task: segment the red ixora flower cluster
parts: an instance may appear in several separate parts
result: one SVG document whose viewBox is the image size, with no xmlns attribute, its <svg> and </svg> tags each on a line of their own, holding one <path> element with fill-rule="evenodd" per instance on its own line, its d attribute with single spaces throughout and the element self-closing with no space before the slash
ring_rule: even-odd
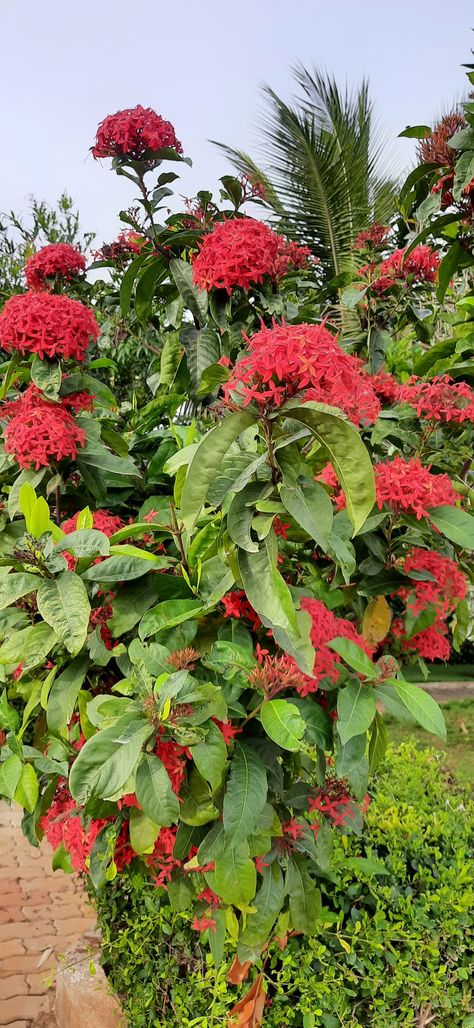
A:
<svg viewBox="0 0 474 1028">
<path fill-rule="evenodd" d="M 236 363 L 229 380 L 222 386 L 226 402 L 232 402 L 233 393 L 243 398 L 244 407 L 254 400 L 261 406 L 273 405 L 280 406 L 289 398 L 306 389 L 304 399 L 328 404 L 343 410 L 354 423 L 376 421 L 381 405 L 370 384 L 370 377 L 361 373 L 362 363 L 360 359 L 343 352 L 332 334 L 322 325 L 301 324 L 297 325 L 275 325 L 271 330 L 264 327 L 248 340 L 248 355 Z"/>
<path fill-rule="evenodd" d="M 184 780 L 186 773 L 186 766 L 187 760 L 192 759 L 189 749 L 180 745 L 173 740 L 165 740 L 158 737 L 154 752 L 162 762 L 170 778 L 172 789 L 178 795 Z"/>
<path fill-rule="evenodd" d="M 216 224 L 210 233 L 204 236 L 200 249 L 193 262 L 193 280 L 202 290 L 225 289 L 230 295 L 233 288 L 238 287 L 247 290 L 253 285 L 263 281 L 266 275 L 276 280 L 286 274 L 290 267 L 304 268 L 310 254 L 309 249 L 290 242 L 272 231 L 270 227 L 255 219 L 244 217 L 229 219 Z"/>
<path fill-rule="evenodd" d="M 382 370 L 378 373 L 368 376 L 371 385 L 375 393 L 383 403 L 391 404 L 398 402 L 399 396 L 400 385 L 393 375 L 386 371 Z"/>
<path fill-rule="evenodd" d="M 311 639 L 315 652 L 315 661 L 313 671 L 313 678 L 307 678 L 303 684 L 297 685 L 297 691 L 302 697 L 318 690 L 320 681 L 326 678 L 333 682 L 337 681 L 341 662 L 339 655 L 330 649 L 327 644 L 334 638 L 341 636 L 352 641 L 361 647 L 368 655 L 372 655 L 373 649 L 359 633 L 353 624 L 347 620 L 336 616 L 319 600 L 304 597 L 301 601 L 301 608 L 309 613 L 312 622 L 311 629 Z"/>
<path fill-rule="evenodd" d="M 347 791 L 347 784 L 344 780 L 332 779 L 328 779 L 323 788 L 318 790 L 316 794 L 309 799 L 309 808 L 310 812 L 317 812 L 330 819 L 335 827 L 344 827 L 353 815 L 355 808 L 354 802 Z"/>
<path fill-rule="evenodd" d="M 447 168 L 453 168 L 454 164 L 456 151 L 448 144 L 449 139 L 458 131 L 466 127 L 466 122 L 462 113 L 454 111 L 444 116 L 436 125 L 432 134 L 419 141 L 417 148 L 417 155 L 420 161 L 427 163 L 435 163 Z"/>
<path fill-rule="evenodd" d="M 119 111 L 106 117 L 98 126 L 95 145 L 91 148 L 94 158 L 115 157 L 126 157 L 136 161 L 145 159 L 149 151 L 156 152 L 166 147 L 171 147 L 179 154 L 183 153 L 182 145 L 177 139 L 173 125 L 165 120 L 152 109 L 137 105 L 136 107 Z"/>
<path fill-rule="evenodd" d="M 258 615 L 251 606 L 243 590 L 237 590 L 226 594 L 221 601 L 224 607 L 226 617 L 243 618 L 247 618 L 252 624 L 255 631 L 262 625 Z"/>
<path fill-rule="evenodd" d="M 24 294 L 12 296 L 7 302 L 0 316 L 0 344 L 5 350 L 36 354 L 40 358 L 62 358 L 82 361 L 91 342 L 97 340 L 100 330 L 94 312 L 78 301 L 62 295 L 57 295 L 46 292 L 28 292 Z"/>
<path fill-rule="evenodd" d="M 78 872 L 84 872 L 88 869 L 86 862 L 91 852 L 94 843 L 102 828 L 108 823 L 106 819 L 96 819 L 92 820 L 88 829 L 83 826 L 81 818 L 76 812 L 76 803 L 65 785 L 58 785 L 51 806 L 45 815 L 40 819 L 40 826 L 51 846 L 56 850 L 61 843 L 70 855 L 73 868 Z"/>
<path fill-rule="evenodd" d="M 59 278 L 70 281 L 85 272 L 86 265 L 85 256 L 69 243 L 58 243 L 45 246 L 27 260 L 25 266 L 25 273 L 28 288 L 32 290 L 47 290 L 50 286 L 50 280 Z"/>
<path fill-rule="evenodd" d="M 414 377 L 398 389 L 398 400 L 407 403 L 415 409 L 418 417 L 441 422 L 455 422 L 474 421 L 474 391 L 464 382 L 455 382 L 447 375 L 434 378 L 427 382 L 421 381 Z"/>
<path fill-rule="evenodd" d="M 390 231 L 390 227 L 377 222 L 374 222 L 369 228 L 359 233 L 354 242 L 354 248 L 361 249 L 376 247 L 380 246 L 387 241 Z"/>
<path fill-rule="evenodd" d="M 430 579 L 415 580 L 411 587 L 404 586 L 396 592 L 404 601 L 411 612 L 417 616 L 430 607 L 436 608 L 436 615 L 433 624 L 407 639 L 403 619 L 396 619 L 392 628 L 394 635 L 401 640 L 403 649 L 416 651 L 418 655 L 431 660 L 438 659 L 449 660 L 450 648 L 446 618 L 453 613 L 458 602 L 467 595 L 467 583 L 455 562 L 436 551 L 414 548 L 408 554 L 404 563 L 404 572 L 426 572 L 432 576 Z"/>
<path fill-rule="evenodd" d="M 67 403 L 63 400 L 58 403 L 48 400 L 34 385 L 30 385 L 16 400 L 4 403 L 1 408 L 1 416 L 8 419 L 8 424 L 4 432 L 6 452 L 12 455 L 22 468 L 39 468 L 50 464 L 51 460 L 59 461 L 67 457 L 74 459 L 78 449 L 85 445 L 85 433 L 79 426 L 67 408 Z"/>
<path fill-rule="evenodd" d="M 94 258 L 97 260 L 123 261 L 125 259 L 129 259 L 135 254 L 140 254 L 143 246 L 147 243 L 147 239 L 139 233 L 129 230 L 120 233 L 115 241 L 109 244 L 104 243 L 100 250 L 94 251 Z"/>
<path fill-rule="evenodd" d="M 430 509 L 442 505 L 454 506 L 457 500 L 457 495 L 448 476 L 444 474 L 436 475 L 432 474 L 429 467 L 424 467 L 418 458 L 406 460 L 399 456 L 375 466 L 376 490 L 376 503 L 381 510 L 385 503 L 395 512 L 404 512 L 415 515 L 419 519 L 429 515 Z"/>
<path fill-rule="evenodd" d="M 104 509 L 98 509 L 93 514 L 93 528 L 102 532 L 109 537 L 123 527 L 124 523 L 120 517 Z M 71 534 L 77 530 L 78 512 L 73 516 L 65 520 L 61 526 L 62 530 L 67 534 Z"/>
<path fill-rule="evenodd" d="M 411 277 L 415 283 L 435 282 L 440 260 L 439 254 L 428 245 L 419 245 L 405 257 L 407 248 L 397 249 L 381 263 L 377 270 L 377 275 L 370 283 L 372 290 L 379 294 L 385 292 L 394 285 Z M 360 273 L 375 272 L 375 266 L 366 265 Z"/>
</svg>

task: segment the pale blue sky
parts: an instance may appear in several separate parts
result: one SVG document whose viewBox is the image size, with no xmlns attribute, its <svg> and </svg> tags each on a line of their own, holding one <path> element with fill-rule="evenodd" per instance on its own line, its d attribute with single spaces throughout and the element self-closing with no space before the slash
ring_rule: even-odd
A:
<svg viewBox="0 0 474 1028">
<path fill-rule="evenodd" d="M 96 230 L 99 241 L 111 239 L 119 229 L 117 211 L 132 204 L 133 187 L 87 155 L 98 123 L 106 114 L 139 103 L 152 107 L 173 122 L 187 154 L 193 158 L 193 170 L 183 167 L 180 191 L 187 196 L 215 184 L 219 175 L 230 170 L 224 158 L 207 140 L 214 138 L 253 151 L 260 84 L 267 82 L 286 99 L 293 92 L 290 65 L 298 60 L 328 68 L 343 82 L 355 83 L 367 73 L 378 112 L 393 139 L 409 123 L 427 122 L 464 90 L 466 79 L 460 65 L 472 59 L 474 12 L 472 0 L 377 0 L 166 0 L 82 0 L 75 4 L 55 0 L 0 0 L 1 30 L 2 159 L 0 169 L 0 210 L 25 208 L 29 192 L 53 202 L 64 187 L 77 199 L 84 228 Z M 414 144 L 399 140 L 394 146 L 394 158 L 409 167 Z"/>
</svg>

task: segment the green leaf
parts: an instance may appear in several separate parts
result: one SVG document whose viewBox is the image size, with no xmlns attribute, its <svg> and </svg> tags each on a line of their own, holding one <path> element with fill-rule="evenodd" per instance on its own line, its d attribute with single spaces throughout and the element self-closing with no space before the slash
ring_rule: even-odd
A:
<svg viewBox="0 0 474 1028">
<path fill-rule="evenodd" d="M 436 294 L 438 302 L 442 303 L 447 289 L 452 278 L 459 266 L 464 260 L 466 255 L 466 251 L 459 240 L 455 240 L 441 261 L 438 269 Z"/>
<path fill-rule="evenodd" d="M 239 550 L 238 555 L 239 570 L 241 575 L 243 586 L 251 606 L 257 611 L 265 626 L 269 628 L 280 627 L 289 633 L 299 635 L 294 606 L 289 588 L 277 568 L 268 538 L 267 538 L 257 553 L 250 554 L 243 550 Z"/>
<path fill-rule="evenodd" d="M 333 741 L 333 723 L 327 712 L 317 703 L 309 697 L 304 698 L 298 697 L 294 697 L 291 701 L 292 704 L 297 706 L 300 711 L 305 723 L 305 734 L 308 741 L 323 751 L 327 751 L 332 749 Z"/>
<path fill-rule="evenodd" d="M 105 556 L 109 555 L 110 545 L 108 537 L 102 532 L 92 528 L 81 528 L 69 534 L 56 545 L 56 550 L 60 552 L 65 550 L 72 553 L 78 557 L 94 557 L 98 555 Z"/>
<path fill-rule="evenodd" d="M 371 858 L 357 857 L 350 857 L 344 859 L 344 868 L 354 871 L 357 874 L 363 874 L 371 876 L 382 875 L 386 875 L 390 873 L 384 862 L 375 860 Z"/>
<path fill-rule="evenodd" d="M 201 325 L 205 324 L 208 306 L 208 297 L 206 292 L 201 290 L 193 284 L 192 268 L 191 264 L 180 259 L 174 259 L 170 261 L 169 268 L 172 276 L 180 294 L 189 310 Z"/>
<path fill-rule="evenodd" d="M 388 746 L 388 734 L 385 724 L 381 715 L 377 710 L 372 725 L 369 743 L 369 768 L 371 772 L 377 768 L 384 757 Z"/>
<path fill-rule="evenodd" d="M 37 540 L 46 532 L 50 531 L 51 526 L 49 506 L 43 497 L 39 497 L 35 501 L 32 506 L 31 510 L 27 519 L 27 529 Z"/>
<path fill-rule="evenodd" d="M 134 308 L 137 319 L 145 328 L 152 312 L 153 300 L 157 284 L 165 279 L 167 272 L 167 261 L 161 256 L 149 264 L 139 278 L 136 286 Z"/>
<path fill-rule="evenodd" d="M 46 622 L 50 625 L 72 655 L 77 654 L 84 644 L 87 636 L 90 613 L 91 608 L 85 587 L 80 577 L 71 571 L 65 571 L 53 579 L 43 579 L 38 589 L 37 596 L 38 611 Z"/>
<path fill-rule="evenodd" d="M 204 374 L 211 366 L 215 366 L 221 355 L 220 337 L 216 330 L 209 328 L 203 328 L 199 331 L 194 333 L 189 342 L 183 331 L 180 337 L 185 346 L 188 366 L 194 390 L 198 387 Z"/>
<path fill-rule="evenodd" d="M 210 721 L 206 726 L 207 730 L 205 739 L 201 742 L 189 747 L 192 757 L 201 776 L 209 782 L 214 792 L 218 789 L 221 783 L 227 760 L 227 748 L 220 730 L 214 722 Z"/>
<path fill-rule="evenodd" d="M 163 629 L 169 629 L 195 617 L 203 608 L 202 600 L 172 599 L 159 604 L 146 612 L 139 624 L 139 636 L 143 640 Z"/>
<path fill-rule="evenodd" d="M 24 469 L 16 478 L 9 492 L 7 504 L 8 514 L 11 521 L 20 510 L 20 497 L 23 485 L 26 483 L 30 484 L 34 489 L 42 480 L 47 469 L 43 468 L 38 471 Z"/>
<path fill-rule="evenodd" d="M 471 149 L 462 153 L 456 162 L 453 195 L 455 201 L 461 200 L 464 189 L 471 181 L 474 177 L 474 151 Z"/>
<path fill-rule="evenodd" d="M 223 856 L 216 859 L 215 866 L 215 890 L 225 903 L 234 905 L 239 908 L 243 908 L 249 905 L 255 895 L 256 889 L 256 868 L 249 856 L 245 846 L 239 846 L 225 852 Z"/>
<path fill-rule="evenodd" d="M 386 685 L 392 685 L 397 696 L 401 703 L 424 729 L 446 741 L 446 727 L 442 711 L 436 701 L 426 692 L 422 688 L 400 679 L 386 679 Z"/>
<path fill-rule="evenodd" d="M 305 934 L 314 934 L 316 923 L 321 911 L 321 901 L 320 894 L 306 868 L 306 860 L 302 857 L 296 855 L 289 858 L 286 879 L 286 890 L 289 895 L 289 904 L 293 928 Z"/>
<path fill-rule="evenodd" d="M 16 732 L 19 726 L 20 720 L 19 714 L 15 708 L 9 704 L 6 688 L 4 689 L 0 695 L 0 729 Z"/>
<path fill-rule="evenodd" d="M 16 664 L 23 663 L 26 669 L 31 668 L 43 663 L 46 657 L 58 640 L 57 636 L 50 626 L 44 622 L 40 622 L 34 625 L 13 633 L 0 647 L 0 664 Z"/>
<path fill-rule="evenodd" d="M 368 452 L 361 439 L 357 429 L 340 414 L 329 408 L 311 401 L 296 408 L 287 403 L 285 409 L 290 417 L 306 425 L 321 445 L 327 450 L 329 457 L 346 497 L 348 515 L 354 527 L 354 533 L 361 527 L 372 509 L 375 501 L 375 487 L 373 470 Z"/>
<path fill-rule="evenodd" d="M 328 642 L 328 647 L 340 655 L 346 664 L 358 673 L 371 680 L 377 678 L 379 674 L 378 670 L 376 666 L 360 646 L 351 640 L 344 637 L 336 637 Z"/>
<path fill-rule="evenodd" d="M 167 561 L 157 557 L 153 563 L 134 556 L 113 556 L 107 558 L 99 564 L 92 565 L 82 576 L 84 580 L 102 583 L 111 582 L 122 582 L 134 580 L 162 567 L 167 565 Z"/>
<path fill-rule="evenodd" d="M 199 444 L 188 469 L 181 498 L 181 515 L 187 531 L 191 533 L 201 510 L 205 502 L 210 486 L 221 467 L 222 461 L 231 445 L 245 429 L 250 427 L 255 422 L 255 415 L 248 411 L 240 411 L 231 414 L 207 433 Z"/>
<path fill-rule="evenodd" d="M 42 360 L 35 354 L 31 366 L 31 380 L 45 395 L 49 400 L 56 400 L 58 396 L 61 384 L 62 377 L 60 364 L 46 359 Z"/>
<path fill-rule="evenodd" d="M 297 483 L 289 485 L 284 476 L 280 491 L 280 497 L 287 511 L 311 538 L 326 552 L 333 524 L 333 512 L 331 500 L 328 494 L 321 484 L 309 478 L 299 476 Z"/>
<path fill-rule="evenodd" d="M 432 130 L 430 126 L 424 125 L 418 125 L 414 126 L 407 126 L 403 132 L 399 133 L 399 138 L 413 138 L 420 139 L 425 138 L 432 135 Z"/>
<path fill-rule="evenodd" d="M 188 825 L 199 826 L 209 823 L 220 816 L 219 810 L 213 803 L 208 784 L 195 768 L 192 768 L 180 792 L 181 798 L 180 817 L 181 821 Z"/>
<path fill-rule="evenodd" d="M 100 731 L 86 742 L 72 765 L 69 782 L 69 787 L 74 799 L 80 803 L 85 803 L 90 796 L 105 798 L 119 793 L 126 783 L 137 763 L 144 743 L 153 732 L 153 726 L 143 719 L 133 718 L 128 714 L 118 719 L 115 725 Z"/>
<path fill-rule="evenodd" d="M 127 315 L 130 310 L 132 293 L 136 277 L 147 259 L 147 254 L 139 254 L 132 262 L 123 275 L 120 290 L 120 306 L 123 315 Z"/>
<path fill-rule="evenodd" d="M 89 873 L 93 886 L 97 891 L 108 880 L 112 879 L 115 875 L 116 871 L 114 860 L 115 849 L 120 823 L 117 819 L 117 821 L 104 826 L 96 838 L 91 851 Z"/>
<path fill-rule="evenodd" d="M 386 351 L 392 340 L 390 333 L 384 329 L 380 330 L 372 327 L 369 334 L 368 345 L 369 367 L 371 374 L 376 374 L 380 371 L 384 364 Z"/>
<path fill-rule="evenodd" d="M 145 753 L 142 758 L 137 770 L 135 791 L 139 802 L 145 814 L 153 821 L 163 826 L 168 826 L 179 821 L 179 803 L 177 797 L 173 791 L 168 773 L 161 760 L 153 754 Z"/>
<path fill-rule="evenodd" d="M 343 746 L 353 738 L 365 732 L 372 722 L 376 711 L 376 700 L 375 693 L 369 685 L 358 682 L 351 682 L 339 691 L 337 704 L 338 714 L 337 730 Z"/>
<path fill-rule="evenodd" d="M 24 764 L 22 770 L 21 777 L 14 796 L 15 801 L 31 813 L 34 812 L 38 800 L 39 788 L 38 778 L 34 769 L 31 764 Z"/>
<path fill-rule="evenodd" d="M 221 384 L 227 381 L 230 376 L 229 370 L 216 362 L 206 367 L 201 376 L 198 387 L 195 392 L 195 397 L 200 398 L 205 397 L 215 392 Z"/>
<path fill-rule="evenodd" d="M 74 873 L 74 869 L 72 863 L 70 853 L 66 849 L 63 843 L 60 843 L 53 855 L 51 864 L 53 872 L 54 871 L 60 870 L 68 874 Z"/>
<path fill-rule="evenodd" d="M 305 732 L 305 723 L 298 708 L 291 701 L 284 699 L 275 699 L 264 702 L 260 711 L 259 718 L 267 735 L 283 749 L 296 752 L 303 748 L 303 740 Z"/>
<path fill-rule="evenodd" d="M 152 820 L 141 810 L 132 807 L 130 810 L 129 821 L 130 841 L 132 848 L 136 853 L 141 854 L 152 853 L 161 826 Z"/>
<path fill-rule="evenodd" d="M 10 799 L 13 799 L 22 774 L 22 762 L 20 758 L 17 754 L 11 754 L 0 766 L 0 793 Z"/>
<path fill-rule="evenodd" d="M 32 592 L 36 591 L 41 580 L 40 576 L 24 572 L 20 573 L 11 573 L 4 576 L 0 581 L 0 611 L 14 603 L 22 597 Z"/>
<path fill-rule="evenodd" d="M 459 508 L 447 505 L 437 506 L 429 510 L 429 517 L 437 529 L 452 542 L 466 550 L 474 550 L 474 517 Z"/>
<path fill-rule="evenodd" d="M 364 297 L 367 291 L 367 287 L 362 287 L 358 288 L 351 286 L 342 291 L 341 302 L 348 310 L 354 308 Z"/>
<path fill-rule="evenodd" d="M 67 665 L 58 678 L 54 680 L 50 690 L 47 702 L 47 723 L 50 730 L 54 733 L 59 733 L 66 728 L 73 713 L 78 696 L 86 675 L 89 665 L 89 657 L 82 656 L 76 658 Z"/>
<path fill-rule="evenodd" d="M 252 748 L 236 741 L 223 807 L 223 820 L 226 837 L 226 846 L 235 847 L 245 840 L 254 830 L 267 799 L 267 781 L 265 769 L 260 759 Z"/>
<path fill-rule="evenodd" d="M 264 944 L 270 936 L 272 928 L 283 904 L 285 892 L 282 873 L 278 863 L 274 862 L 268 867 L 264 867 L 262 873 L 262 883 L 252 903 L 253 912 L 248 915 L 245 927 L 239 939 L 237 950 L 238 957 L 241 963 L 247 960 L 255 961 L 258 957 Z"/>
</svg>

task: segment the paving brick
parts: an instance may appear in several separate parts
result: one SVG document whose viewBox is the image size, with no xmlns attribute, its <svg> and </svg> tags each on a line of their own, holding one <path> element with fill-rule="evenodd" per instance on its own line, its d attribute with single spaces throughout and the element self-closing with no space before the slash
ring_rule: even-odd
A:
<svg viewBox="0 0 474 1028">
<path fill-rule="evenodd" d="M 36 953 L 39 957 L 46 949 L 51 948 L 56 952 L 63 947 L 63 942 L 59 939 L 57 934 L 45 935 L 43 936 L 28 938 L 24 940 L 24 945 L 27 953 Z"/>
<path fill-rule="evenodd" d="M 3 910 L 0 909 L 0 924 L 5 924 L 11 922 L 17 922 L 26 921 L 27 919 L 20 905 L 14 906 L 7 907 Z M 3 928 L 2 933 L 3 935 Z"/>
<path fill-rule="evenodd" d="M 45 994 L 50 991 L 55 979 L 55 968 L 51 971 L 43 970 L 35 974 L 30 974 L 26 976 L 26 981 L 28 988 L 29 994 L 34 995 L 40 995 Z"/>
<path fill-rule="evenodd" d="M 37 972 L 39 955 L 37 954 L 26 954 L 8 957 L 2 960 L 1 964 L 0 977 L 4 977 L 8 974 L 18 973 L 25 974 L 29 973 L 33 974 Z M 50 957 L 50 961 L 45 963 L 45 977 L 49 972 L 49 965 L 54 960 Z"/>
<path fill-rule="evenodd" d="M 50 998 L 45 995 L 41 996 L 19 996 L 3 1001 L 1 1009 L 1 1015 L 3 1020 L 3 1024 L 10 1026 L 11 1022 L 26 1018 L 31 1021 L 41 1013 L 48 1011 L 50 1007 Z"/>
<path fill-rule="evenodd" d="M 10 922 L 2 926 L 2 937 L 5 942 L 11 939 L 21 939 L 25 936 L 27 940 L 46 934 L 50 935 L 54 933 L 54 928 L 52 920 L 25 924 L 25 922 Z"/>
<path fill-rule="evenodd" d="M 17 1021 L 10 1022 L 8 1026 L 8 1028 L 30 1028 L 31 1024 L 30 1020 L 29 1022 L 23 1020 L 21 1021 L 15 1020 Z"/>
<path fill-rule="evenodd" d="M 3 1001 L 16 996 L 27 995 L 28 991 L 27 983 L 24 977 L 19 974 L 6 977 L 0 979 L 0 999 Z"/>
<path fill-rule="evenodd" d="M 22 942 L 17 938 L 13 937 L 6 940 L 2 940 L 0 943 L 0 962 L 4 958 L 8 958 L 25 954 L 25 948 Z"/>
<path fill-rule="evenodd" d="M 25 899 L 28 899 L 28 903 L 35 905 L 49 904 L 51 899 L 50 894 L 44 889 L 42 890 L 27 891 L 27 894 L 25 894 Z"/>
</svg>

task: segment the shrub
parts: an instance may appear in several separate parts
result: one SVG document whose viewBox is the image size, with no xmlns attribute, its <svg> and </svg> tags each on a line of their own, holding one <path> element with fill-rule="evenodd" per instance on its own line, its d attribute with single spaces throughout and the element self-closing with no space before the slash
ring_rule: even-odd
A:
<svg viewBox="0 0 474 1028">
<path fill-rule="evenodd" d="M 291 938 L 283 951 L 274 945 L 263 965 L 268 993 L 264 1024 L 270 1028 L 340 1028 L 414 1026 L 424 1023 L 420 1014 L 432 1015 L 432 1024 L 454 1028 L 470 1024 L 469 1012 L 473 1009 L 474 930 L 472 920 L 474 897 L 474 871 L 471 858 L 474 841 L 474 804 L 471 793 L 464 792 L 443 768 L 442 755 L 406 743 L 390 753 L 376 777 L 374 799 L 368 811 L 363 843 L 343 834 L 335 848 L 332 872 L 322 883 L 323 907 L 318 933 L 311 939 Z M 156 893 L 138 869 L 132 868 L 95 899 L 103 941 L 103 960 L 113 988 L 122 996 L 130 1028 L 153 1028 L 164 1025 L 200 1028 L 221 1025 L 231 1005 L 247 990 L 247 983 L 237 988 L 226 981 L 233 955 L 216 971 L 188 923 L 172 905 L 157 904 Z"/>
</svg>

